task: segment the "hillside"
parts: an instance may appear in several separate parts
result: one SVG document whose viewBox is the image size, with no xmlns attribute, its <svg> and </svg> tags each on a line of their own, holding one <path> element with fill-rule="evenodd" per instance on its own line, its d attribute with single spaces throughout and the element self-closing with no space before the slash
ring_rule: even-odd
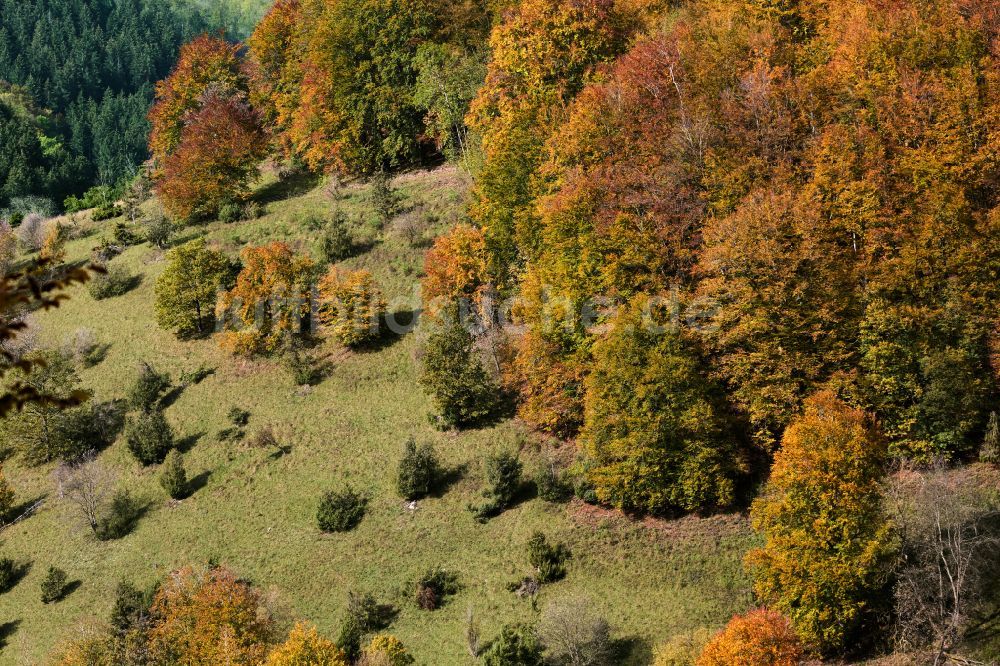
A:
<svg viewBox="0 0 1000 666">
<path fill-rule="evenodd" d="M 205 364 L 215 373 L 181 392 L 165 412 L 185 447 L 188 472 L 203 486 L 185 501 L 170 502 L 156 482 L 156 468 L 140 469 L 121 440 L 100 455 L 147 507 L 134 532 L 119 541 L 97 542 L 69 508 L 52 496 L 51 466 L 29 469 L 13 461 L 3 466 L 22 503 L 45 497 L 41 511 L 2 533 L 4 555 L 32 564 L 27 576 L 0 599 L 5 642 L 0 665 L 40 660 L 83 619 L 106 617 L 119 578 L 147 586 L 178 566 L 212 560 L 224 563 L 274 595 L 288 615 L 313 620 L 324 635 L 334 636 L 349 590 L 366 590 L 401 610 L 391 629 L 423 664 L 468 664 L 462 629 L 468 606 L 474 608 L 488 639 L 505 623 L 535 616 L 532 604 L 505 589 L 530 572 L 523 545 L 537 528 L 568 544 L 573 553 L 566 580 L 543 588 L 538 604 L 577 593 L 590 597 L 611 622 L 614 636 L 628 642 L 631 664 L 648 664 L 652 647 L 670 636 L 702 625 L 719 626 L 751 602 L 740 559 L 755 539 L 739 514 L 672 522 L 637 522 L 576 502 L 560 506 L 531 497 L 483 526 L 465 509 L 480 498 L 483 455 L 502 446 L 521 450 L 528 470 L 543 455 L 537 439 L 515 422 L 461 432 L 438 432 L 429 425 L 430 403 L 418 386 L 414 352 L 419 330 L 365 353 L 352 353 L 326 341 L 321 354 L 331 364 L 326 378 L 312 390 L 301 390 L 278 362 L 241 360 L 221 351 L 215 339 L 181 342 L 152 322 L 153 283 L 163 267 L 163 253 L 143 243 L 113 261 L 142 276 L 140 286 L 125 295 L 96 303 L 82 288 L 61 309 L 37 317 L 41 344 L 60 345 L 80 327 L 90 328 L 108 348 L 106 359 L 81 374 L 99 402 L 122 397 L 144 360 L 177 378 Z M 346 263 L 373 271 L 397 312 L 412 310 L 426 242 L 461 217 L 468 183 L 454 168 L 404 174 L 396 179 L 405 212 L 384 230 L 377 227 L 364 185 L 348 185 L 338 206 L 350 215 L 355 240 L 370 248 Z M 318 233 L 304 226 L 310 212 L 329 213 L 332 203 L 323 185 L 286 198 L 273 181 L 256 190 L 267 212 L 255 221 L 187 228 L 174 243 L 202 234 L 232 254 L 245 245 L 278 238 L 307 250 Z M 449 467 L 463 471 L 442 496 L 419 502 L 413 511 L 395 494 L 393 470 L 407 436 L 434 444 Z M 344 481 L 372 492 L 370 512 L 355 531 L 323 537 L 314 526 L 319 493 Z M 272 424 L 288 451 L 284 456 L 216 440 L 233 405 L 251 411 L 250 430 Z M 456 572 L 463 590 L 438 611 L 420 611 L 412 601 L 412 581 L 434 565 Z M 57 605 L 43 605 L 38 598 L 38 585 L 49 565 L 62 566 L 80 586 Z M 114 222 L 90 223 L 82 215 L 69 258 L 84 258 Z M 417 242 L 412 245 L 403 229 L 417 225 Z"/>
</svg>

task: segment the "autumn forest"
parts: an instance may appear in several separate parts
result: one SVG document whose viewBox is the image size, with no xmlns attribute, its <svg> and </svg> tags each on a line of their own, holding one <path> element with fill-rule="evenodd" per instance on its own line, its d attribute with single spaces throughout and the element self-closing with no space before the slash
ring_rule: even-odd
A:
<svg viewBox="0 0 1000 666">
<path fill-rule="evenodd" d="M 273 4 L 127 0 L 0 1 L 0 663 L 103 666 L 484 664 L 488 666 L 792 666 L 799 663 L 995 665 L 1000 656 L 1000 7 L 990 0 L 276 0 Z"/>
</svg>

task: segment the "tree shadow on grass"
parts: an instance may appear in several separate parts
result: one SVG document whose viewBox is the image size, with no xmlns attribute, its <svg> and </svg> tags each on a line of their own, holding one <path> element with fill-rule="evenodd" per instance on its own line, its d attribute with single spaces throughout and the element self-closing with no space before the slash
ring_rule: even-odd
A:
<svg viewBox="0 0 1000 666">
<path fill-rule="evenodd" d="M 635 636 L 614 639 L 611 644 L 611 650 L 616 663 L 624 664 L 628 663 L 633 664 L 647 664 L 652 663 L 654 655 L 651 643 L 648 640 Z"/>
<path fill-rule="evenodd" d="M 11 621 L 0 624 L 0 649 L 7 647 L 12 636 L 17 632 L 18 628 L 22 621 L 21 619 Z"/>
<path fill-rule="evenodd" d="M 212 470 L 207 470 L 189 479 L 184 497 L 188 498 L 196 493 L 206 487 L 212 475 Z"/>
<path fill-rule="evenodd" d="M 357 353 L 377 353 L 394 345 L 414 330 L 421 311 L 407 310 L 401 310 L 383 316 L 380 320 L 378 326 L 378 336 L 370 342 L 354 349 Z"/>
<path fill-rule="evenodd" d="M 82 580 L 77 579 L 66 584 L 56 602 L 60 602 L 72 594 L 81 587 L 83 583 Z"/>
<path fill-rule="evenodd" d="M 186 453 L 190 451 L 206 433 L 204 432 L 198 432 L 178 439 L 175 443 L 175 448 L 181 453 Z"/>
<path fill-rule="evenodd" d="M 461 463 L 461 464 L 446 468 L 442 471 L 441 475 L 429 496 L 436 498 L 440 498 L 447 494 L 453 486 L 460 482 L 467 475 L 469 467 L 469 463 Z"/>
<path fill-rule="evenodd" d="M 31 516 L 37 509 L 38 504 L 47 498 L 48 494 L 42 494 L 22 502 L 12 507 L 6 515 L 2 516 L 3 520 L 13 521 L 19 519 L 25 520 Z M 31 509 L 32 514 L 24 515 Z"/>
<path fill-rule="evenodd" d="M 265 204 L 283 200 L 306 193 L 314 188 L 319 182 L 320 178 L 316 175 L 307 171 L 302 171 L 268 184 L 258 189 L 253 195 L 253 199 L 261 204 Z"/>
<path fill-rule="evenodd" d="M 33 563 L 29 561 L 24 561 L 14 564 L 8 584 L 5 588 L 0 589 L 0 593 L 4 593 L 9 591 L 16 587 L 30 572 L 33 566 Z"/>
</svg>

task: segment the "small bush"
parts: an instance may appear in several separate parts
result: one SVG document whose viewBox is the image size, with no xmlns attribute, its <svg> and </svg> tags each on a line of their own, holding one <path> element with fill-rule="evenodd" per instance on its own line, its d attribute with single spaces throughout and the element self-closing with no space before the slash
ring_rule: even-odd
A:
<svg viewBox="0 0 1000 666">
<path fill-rule="evenodd" d="M 110 617 L 110 623 L 113 629 L 119 632 L 124 633 L 134 629 L 140 629 L 144 627 L 146 619 L 149 615 L 153 600 L 154 590 L 144 592 L 127 581 L 120 581 L 115 590 L 115 599 Z"/>
<path fill-rule="evenodd" d="M 216 369 L 203 365 L 202 365 L 195 369 L 190 371 L 185 371 L 180 374 L 179 379 L 180 383 L 185 386 L 189 386 L 198 384 L 206 378 L 214 373 Z"/>
<path fill-rule="evenodd" d="M 96 247 L 92 248 L 91 253 L 91 257 L 93 262 L 100 265 L 106 264 L 123 252 L 125 248 L 112 242 L 110 239 L 104 238 L 100 242 Z"/>
<path fill-rule="evenodd" d="M 172 430 L 166 420 L 162 410 L 157 409 L 150 412 L 142 412 L 129 418 L 126 423 L 125 430 L 126 441 L 129 449 L 137 460 L 144 466 L 161 463 L 174 445 L 174 439 Z"/>
<path fill-rule="evenodd" d="M 425 574 L 417 581 L 415 599 L 419 608 L 426 610 L 435 610 L 442 605 L 446 597 L 456 594 L 460 588 L 455 575 L 442 569 L 432 569 Z"/>
<path fill-rule="evenodd" d="M 356 666 L 408 666 L 416 661 L 409 653 L 401 641 L 394 636 L 387 634 L 379 634 L 374 636 L 362 653 Z"/>
<path fill-rule="evenodd" d="M 534 629 L 525 625 L 504 625 L 498 637 L 492 641 L 483 654 L 483 666 L 542 666 L 543 662 L 541 647 Z"/>
<path fill-rule="evenodd" d="M 66 588 L 67 582 L 67 574 L 62 570 L 51 565 L 48 570 L 47 574 L 41 583 L 41 601 L 46 604 L 56 602 L 62 598 Z"/>
<path fill-rule="evenodd" d="M 545 649 L 546 661 L 556 666 L 608 666 L 614 662 L 614 651 L 610 633 L 610 626 L 606 619 L 595 613 L 589 600 L 581 597 L 573 597 L 551 602 L 544 608 L 539 622 L 538 635 Z"/>
<path fill-rule="evenodd" d="M 29 213 L 24 216 L 19 225 L 17 225 L 15 232 L 18 241 L 24 250 L 31 252 L 39 251 L 44 243 L 47 231 L 44 217 L 36 213 Z"/>
<path fill-rule="evenodd" d="M 13 508 L 16 494 L 13 488 L 3 471 L 2 467 L 0 467 L 0 523 L 6 522 Z"/>
<path fill-rule="evenodd" d="M 234 426 L 243 427 L 247 425 L 251 416 L 251 412 L 235 406 L 230 409 L 227 416 L 229 420 Z"/>
<path fill-rule="evenodd" d="M 95 366 L 104 359 L 105 349 L 101 344 L 93 330 L 88 328 L 77 328 L 65 346 L 66 355 L 72 358 L 76 366 L 80 368 L 89 368 Z"/>
<path fill-rule="evenodd" d="M 564 544 L 549 544 L 543 532 L 535 532 L 527 543 L 528 560 L 537 573 L 539 583 L 553 582 L 561 579 L 566 575 L 565 561 L 570 558 L 570 552 Z"/>
<path fill-rule="evenodd" d="M 483 496 L 488 499 L 484 504 L 469 507 L 479 521 L 484 521 L 502 512 L 512 504 L 521 488 L 522 465 L 516 454 L 503 452 L 486 457 L 486 479 L 487 487 L 483 492 Z"/>
<path fill-rule="evenodd" d="M 674 636 L 656 649 L 655 654 L 654 666 L 696 666 L 697 659 L 712 636 L 712 632 L 706 628 L 700 628 L 691 632 Z"/>
<path fill-rule="evenodd" d="M 173 448 L 167 456 L 164 462 L 159 478 L 159 482 L 162 487 L 172 499 L 180 499 L 186 496 L 188 488 L 188 481 L 186 471 L 183 464 L 183 455 L 177 450 Z"/>
<path fill-rule="evenodd" d="M 93 209 L 92 216 L 92 220 L 96 222 L 103 221 L 119 217 L 123 214 L 123 210 L 118 206 L 114 204 L 102 204 Z"/>
<path fill-rule="evenodd" d="M 173 232 L 173 224 L 168 217 L 161 213 L 154 216 L 145 223 L 146 239 L 152 246 L 162 249 L 166 247 Z"/>
<path fill-rule="evenodd" d="M 317 384 L 322 378 L 322 373 L 312 358 L 307 354 L 293 348 L 284 358 L 286 367 L 291 371 L 294 380 L 298 386 L 311 386 Z"/>
<path fill-rule="evenodd" d="M 552 464 L 542 464 L 538 469 L 534 477 L 535 484 L 540 498 L 548 502 L 561 503 L 568 501 L 573 495 L 573 487 L 564 478 Z"/>
<path fill-rule="evenodd" d="M 349 488 L 342 491 L 328 491 L 322 496 L 317 513 L 317 523 L 321 531 L 329 533 L 349 531 L 361 521 L 366 511 L 368 501 L 366 497 Z"/>
<path fill-rule="evenodd" d="M 17 577 L 17 567 L 15 561 L 9 557 L 0 558 L 0 593 L 8 591 L 14 584 Z"/>
<path fill-rule="evenodd" d="M 264 208 L 260 202 L 254 200 L 250 200 L 242 207 L 242 219 L 248 221 L 258 219 L 264 215 Z"/>
<path fill-rule="evenodd" d="M 102 300 L 123 295 L 128 292 L 135 286 L 136 278 L 132 275 L 122 266 L 116 265 L 107 268 L 107 273 L 94 275 L 88 283 L 88 291 L 94 300 Z"/>
<path fill-rule="evenodd" d="M 358 593 L 351 591 L 348 595 L 348 602 L 346 612 L 342 621 L 337 641 L 337 645 L 352 661 L 357 659 L 360 653 L 361 640 L 366 633 L 381 630 L 388 626 L 391 619 L 392 611 L 391 607 L 380 605 L 372 594 L 364 593 Z"/>
<path fill-rule="evenodd" d="M 995 465 L 1000 464 L 1000 421 L 997 416 L 996 412 L 991 412 L 989 418 L 983 443 L 980 450 L 980 461 L 986 463 Z"/>
<path fill-rule="evenodd" d="M 380 322 L 386 311 L 386 301 L 370 273 L 364 270 L 352 271 L 331 266 L 318 285 L 320 304 L 318 315 L 319 319 L 341 344 L 352 347 L 360 346 L 377 340 L 380 334 Z"/>
<path fill-rule="evenodd" d="M 757 666 L 764 663 L 770 666 L 794 666 L 798 664 L 803 654 L 802 646 L 790 621 L 778 612 L 766 609 L 758 609 L 741 616 L 735 616 L 725 628 L 711 639 L 705 647 L 697 662 L 698 666 Z"/>
<path fill-rule="evenodd" d="M 138 377 L 128 392 L 127 397 L 128 404 L 131 409 L 146 412 L 153 411 L 158 405 L 160 400 L 170 387 L 171 383 L 169 375 L 157 372 L 150 364 L 143 362 L 140 367 Z"/>
<path fill-rule="evenodd" d="M 370 195 L 372 207 L 379 221 L 383 225 L 387 224 L 399 212 L 400 197 L 393 187 L 387 174 L 383 171 L 379 171 L 373 178 Z"/>
<path fill-rule="evenodd" d="M 127 490 L 121 490 L 116 492 L 105 514 L 101 517 L 95 530 L 96 536 L 103 541 L 107 541 L 122 538 L 130 533 L 139 515 L 139 508 L 138 504 Z"/>
<path fill-rule="evenodd" d="M 320 255 L 329 263 L 336 263 L 344 260 L 352 256 L 354 248 L 353 241 L 347 227 L 347 217 L 341 212 L 337 210 L 326 224 L 319 242 Z"/>
<path fill-rule="evenodd" d="M 237 202 L 229 201 L 219 206 L 218 215 L 218 220 L 224 223 L 231 223 L 239 221 L 242 217 L 243 213 L 241 205 Z"/>
<path fill-rule="evenodd" d="M 397 477 L 397 490 L 404 499 L 411 500 L 420 499 L 432 493 L 436 487 L 442 474 L 441 468 L 433 448 L 429 443 L 418 447 L 414 438 L 410 437 L 406 444 L 402 459 L 400 460 Z"/>
</svg>

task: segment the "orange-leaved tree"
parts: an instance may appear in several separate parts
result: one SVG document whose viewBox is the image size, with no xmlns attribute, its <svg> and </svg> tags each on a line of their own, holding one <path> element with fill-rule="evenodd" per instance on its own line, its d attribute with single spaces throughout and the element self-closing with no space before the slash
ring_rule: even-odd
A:
<svg viewBox="0 0 1000 666">
<path fill-rule="evenodd" d="M 261 593 L 227 569 L 218 567 L 203 573 L 188 567 L 172 573 L 158 590 L 151 609 L 150 650 L 157 663 L 183 663 L 192 666 L 215 666 L 222 663 L 245 666 L 261 663 L 274 636 L 274 622 L 265 608 Z"/>
<path fill-rule="evenodd" d="M 765 492 L 752 504 L 751 515 L 754 525 L 765 537 L 765 545 L 748 553 L 746 562 L 754 577 L 756 594 L 765 604 L 789 616 L 806 645 L 824 654 L 840 650 L 887 597 L 886 588 L 895 551 L 894 530 L 883 509 L 881 485 L 885 472 L 887 445 L 864 412 L 849 406 L 828 389 L 812 395 L 805 403 L 804 413 L 786 429 Z"/>
<path fill-rule="evenodd" d="M 289 344 L 308 330 L 311 316 L 311 281 L 314 275 L 314 264 L 309 258 L 297 256 L 286 243 L 273 242 L 267 245 L 245 248 L 241 253 L 243 269 L 237 278 L 235 287 L 223 295 L 218 304 L 217 317 L 226 327 L 221 340 L 223 347 L 242 355 L 274 352 Z"/>
<path fill-rule="evenodd" d="M 714 636 L 705 647 L 697 661 L 697 666 L 797 666 L 803 654 L 802 647 L 790 621 L 780 613 L 766 609 L 756 609 L 745 614 L 735 616 L 724 629 Z"/>
<path fill-rule="evenodd" d="M 174 151 L 164 158 L 158 180 L 157 191 L 166 210 L 179 219 L 200 219 L 215 216 L 225 203 L 244 201 L 249 198 L 251 181 L 257 173 L 257 166 L 265 155 L 267 144 L 256 113 L 241 95 L 229 94 L 213 86 L 205 92 L 200 101 L 200 107 L 187 115 L 180 142 Z"/>
<path fill-rule="evenodd" d="M 467 224 L 459 224 L 437 239 L 425 255 L 424 264 L 425 276 L 421 283 L 424 308 L 435 310 L 445 304 L 465 299 L 471 303 L 478 303 L 487 284 L 485 241 L 482 230 Z"/>
<path fill-rule="evenodd" d="M 247 86 L 238 55 L 239 47 L 220 38 L 202 35 L 181 48 L 177 63 L 170 75 L 156 85 L 156 101 L 149 114 L 152 128 L 148 144 L 155 160 L 160 161 L 176 149 L 180 142 L 187 115 L 201 106 L 201 98 L 211 85 L 224 90 L 246 92 Z"/>
</svg>

